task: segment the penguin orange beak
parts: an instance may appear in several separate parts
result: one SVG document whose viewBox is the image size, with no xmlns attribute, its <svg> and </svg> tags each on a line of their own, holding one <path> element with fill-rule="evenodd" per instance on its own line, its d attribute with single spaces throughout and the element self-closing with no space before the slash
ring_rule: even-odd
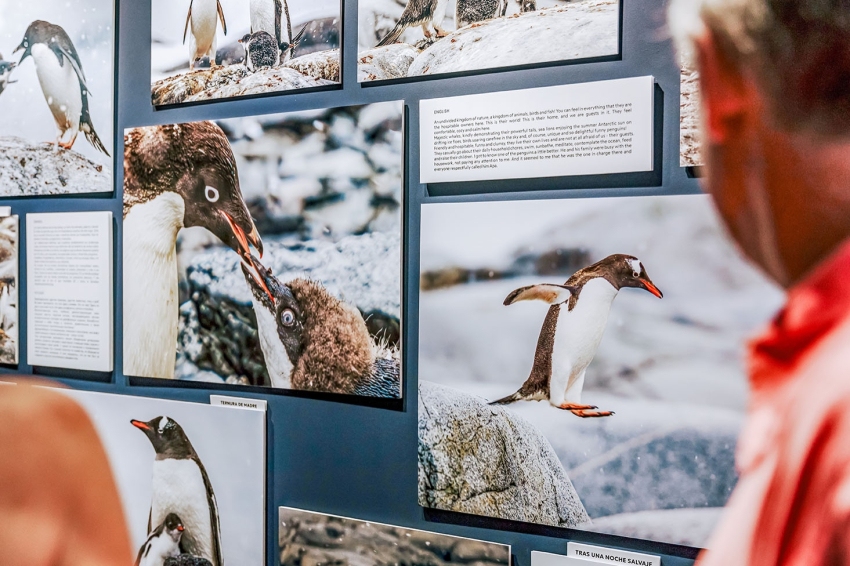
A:
<svg viewBox="0 0 850 566">
<path fill-rule="evenodd" d="M 255 246 L 261 258 L 263 253 L 262 241 L 256 228 L 252 222 L 252 229 L 250 233 L 246 234 L 245 232 L 226 211 L 219 212 L 225 219 L 236 238 L 240 248 L 238 252 L 241 257 L 250 263 L 251 252 L 250 251 L 249 242 Z"/>
<path fill-rule="evenodd" d="M 644 286 L 644 288 L 652 294 L 659 298 L 663 298 L 663 293 L 647 278 L 640 277 L 639 280 Z"/>
<path fill-rule="evenodd" d="M 245 269 L 251 276 L 261 289 L 266 293 L 270 300 L 271 304 L 275 304 L 275 298 L 265 281 L 265 279 L 260 272 L 260 268 L 262 267 L 253 256 L 249 256 L 249 261 L 247 262 L 243 261 Z"/>
<path fill-rule="evenodd" d="M 184 526 L 182 524 L 178 524 L 177 527 L 177 531 L 180 532 L 184 531 Z"/>
<path fill-rule="evenodd" d="M 144 431 L 150 431 L 151 427 L 145 422 L 139 421 L 134 419 L 130 421 L 132 425 Z"/>
</svg>

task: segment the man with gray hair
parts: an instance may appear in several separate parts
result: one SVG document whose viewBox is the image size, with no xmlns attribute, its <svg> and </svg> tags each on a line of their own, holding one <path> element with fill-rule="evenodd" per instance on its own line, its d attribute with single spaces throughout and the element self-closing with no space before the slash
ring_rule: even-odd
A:
<svg viewBox="0 0 850 566">
<path fill-rule="evenodd" d="M 729 230 L 745 253 L 789 293 L 787 304 L 761 336 L 750 344 L 749 367 L 752 396 L 736 456 L 740 479 L 700 566 L 809 566 L 850 564 L 850 0 L 672 0 L 668 20 L 684 58 L 692 58 L 700 74 L 703 154 L 706 162 L 705 186 Z"/>
</svg>

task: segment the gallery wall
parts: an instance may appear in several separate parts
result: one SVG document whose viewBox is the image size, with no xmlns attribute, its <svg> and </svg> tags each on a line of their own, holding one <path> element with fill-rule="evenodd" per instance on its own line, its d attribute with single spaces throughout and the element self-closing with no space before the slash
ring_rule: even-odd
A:
<svg viewBox="0 0 850 566">
<path fill-rule="evenodd" d="M 544 66 L 537 68 L 381 84 L 357 83 L 357 0 L 347 0 L 343 12 L 343 83 L 340 89 L 209 103 L 155 111 L 150 98 L 151 0 L 120 1 L 117 10 L 116 100 L 115 133 L 132 127 L 200 120 L 214 120 L 244 116 L 387 101 L 404 100 L 406 112 L 406 209 L 404 217 L 403 302 L 404 386 L 402 411 L 268 393 L 250 393 L 268 400 L 268 463 L 266 509 L 266 564 L 275 565 L 278 557 L 277 507 L 287 506 L 510 544 L 517 566 L 530 566 L 531 550 L 565 554 L 567 539 L 662 554 L 664 566 L 684 566 L 692 563 L 693 549 L 571 530 L 522 524 L 444 512 L 424 511 L 417 503 L 417 405 L 420 206 L 427 203 L 502 200 L 698 194 L 698 183 L 679 163 L 679 70 L 664 23 L 664 2 L 623 0 L 621 60 Z M 423 99 L 586 82 L 646 75 L 655 76 L 660 157 L 653 175 L 639 174 L 586 179 L 581 183 L 569 178 L 504 181 L 466 186 L 425 186 L 419 182 L 419 101 Z M 26 285 L 20 291 L 21 364 L 3 371 L 55 377 L 72 388 L 205 403 L 213 390 L 201 387 L 132 386 L 122 371 L 122 260 L 121 139 L 115 147 L 115 195 L 110 197 L 15 198 L 3 199 L 24 222 L 26 213 L 111 210 L 115 223 L 115 299 L 115 371 L 108 375 L 27 366 Z M 22 255 L 20 281 L 26 281 L 27 263 Z M 26 249 L 25 231 L 22 225 L 20 250 Z M 236 388 L 226 394 L 243 395 Z"/>
</svg>

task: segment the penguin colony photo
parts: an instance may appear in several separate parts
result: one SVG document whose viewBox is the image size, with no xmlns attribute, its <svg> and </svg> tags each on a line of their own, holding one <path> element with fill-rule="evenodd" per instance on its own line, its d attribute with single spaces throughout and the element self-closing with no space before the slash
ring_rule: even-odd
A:
<svg viewBox="0 0 850 566">
<path fill-rule="evenodd" d="M 707 195 L 606 197 L 422 204 L 420 225 L 419 357 L 420 429 L 430 431 L 431 437 L 420 435 L 419 451 L 434 461 L 420 482 L 446 477 L 459 485 L 476 480 L 484 467 L 495 477 L 513 477 L 517 470 L 510 457 L 470 454 L 465 464 L 451 467 L 435 460 L 444 436 L 457 424 L 439 410 L 450 402 L 488 417 L 470 426 L 471 434 L 484 436 L 506 430 L 518 437 L 510 440 L 532 452 L 544 441 L 567 474 L 596 532 L 625 536 L 639 528 L 643 539 L 664 541 L 695 540 L 685 518 L 700 515 L 706 523 L 715 519 L 705 508 L 722 508 L 737 481 L 734 450 L 748 403 L 743 351 L 744 339 L 768 322 L 783 301 L 783 293 L 742 257 L 724 232 Z M 449 511 L 449 506 L 420 492 L 420 500 Z"/>
<path fill-rule="evenodd" d="M 112 167 L 113 50 L 114 38 L 112 0 L 84 0 L 86 18 L 79 18 L 80 5 L 51 0 L 35 3 L 22 3 L 13 10 L 6 10 L 0 28 L 0 152 L 14 157 L 4 163 L 0 194 L 64 194 L 111 191 Z"/>
<path fill-rule="evenodd" d="M 265 134 L 252 118 L 143 127 L 126 130 L 124 143 L 123 240 L 123 371 L 128 376 L 162 379 L 219 379 L 224 383 L 388 399 L 401 399 L 399 316 L 400 306 L 400 206 L 394 198 L 401 198 L 401 105 L 396 102 L 328 110 L 327 117 L 280 114 L 262 118 L 268 129 Z M 251 166 L 267 168 L 256 156 L 257 146 L 271 152 L 269 161 L 284 173 L 280 185 L 315 183 L 317 192 L 274 220 L 282 199 L 291 198 L 274 184 L 264 188 Z M 380 155 L 384 159 L 372 182 L 361 167 L 335 166 L 333 179 L 311 177 L 344 154 L 350 163 L 355 156 Z M 227 293 L 194 290 L 194 276 L 204 272 L 204 280 Z M 367 116 L 372 133 L 358 135 L 356 118 Z M 330 253 L 346 275 L 336 274 L 320 253 Z M 382 191 L 395 190 L 399 196 L 370 197 L 378 180 Z M 297 132 L 307 143 L 293 145 L 289 132 Z M 213 268 L 199 266 L 207 254 L 215 257 Z M 352 148 L 339 148 L 343 135 Z M 331 182 L 342 190 L 325 193 Z M 294 224 L 292 211 L 305 216 Z M 363 224 L 351 224 L 349 218 L 362 218 Z M 291 253 L 301 258 L 293 264 Z M 323 149 L 318 140 L 328 140 Z"/>
</svg>

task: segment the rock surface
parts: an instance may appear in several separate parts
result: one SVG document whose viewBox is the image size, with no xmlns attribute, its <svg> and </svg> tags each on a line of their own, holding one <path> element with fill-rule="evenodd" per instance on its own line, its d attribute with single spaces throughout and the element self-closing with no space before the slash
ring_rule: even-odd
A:
<svg viewBox="0 0 850 566">
<path fill-rule="evenodd" d="M 290 60 L 284 66 L 295 70 L 303 75 L 336 83 L 340 82 L 340 53 L 338 49 L 310 53 Z"/>
<path fill-rule="evenodd" d="M 421 506 L 561 527 L 572 527 L 589 521 L 588 515 L 553 449 L 543 435 L 525 420 L 500 407 L 489 406 L 480 399 L 458 391 L 422 381 L 419 388 L 419 501 Z"/>
<path fill-rule="evenodd" d="M 189 300 L 181 305 L 178 357 L 178 377 L 197 379 L 193 367 L 209 371 L 228 381 L 262 385 L 268 383 L 264 360 L 259 343 L 250 292 L 241 270 L 239 257 L 228 248 L 217 247 L 195 256 L 188 269 Z M 263 262 L 282 281 L 305 277 L 321 281 L 331 294 L 369 314 L 377 322 L 398 325 L 400 313 L 400 239 L 398 234 L 373 233 L 345 238 L 336 243 L 321 241 L 297 242 L 290 240 L 278 241 L 266 238 Z"/>
<path fill-rule="evenodd" d="M 156 106 L 174 105 L 180 103 L 285 91 L 296 89 L 309 88 L 338 84 L 329 80 L 304 75 L 293 68 L 293 64 L 297 65 L 298 58 L 290 61 L 289 66 L 264 69 L 251 73 L 244 65 L 238 64 L 214 68 L 196 70 L 157 81 L 151 85 L 152 103 Z M 319 68 L 306 64 L 304 68 Z"/>
<path fill-rule="evenodd" d="M 571 60 L 613 55 L 618 52 L 618 33 L 619 9 L 617 0 L 581 0 L 561 7 L 540 10 L 473 24 L 444 37 L 423 51 L 410 65 L 408 76 L 430 75 L 499 67 L 505 67 L 552 61 Z"/>
<path fill-rule="evenodd" d="M 378 47 L 360 52 L 358 60 L 358 81 L 362 82 L 369 81 L 402 78 L 406 77 L 411 64 L 419 54 L 419 50 L 412 46 L 405 44 L 393 44 L 388 46 Z"/>
<path fill-rule="evenodd" d="M 20 138 L 10 136 L 0 137 L 0 196 L 31 196 L 86 193 L 109 193 L 113 192 L 111 171 L 102 165 L 94 163 L 73 150 L 56 149 L 53 143 L 32 144 Z"/>
<path fill-rule="evenodd" d="M 407 565 L 438 566 L 460 565 L 479 566 L 507 566 L 510 560 L 509 547 L 477 540 L 455 537 L 389 525 L 281 507 L 279 511 L 279 545 L 281 566 L 327 565 L 364 566 Z"/>
<path fill-rule="evenodd" d="M 699 109 L 700 105 L 699 88 L 699 74 L 695 69 L 685 66 L 680 69 L 680 167 L 696 167 L 704 165 L 701 153 L 701 145 L 699 137 L 700 121 Z"/>
</svg>

